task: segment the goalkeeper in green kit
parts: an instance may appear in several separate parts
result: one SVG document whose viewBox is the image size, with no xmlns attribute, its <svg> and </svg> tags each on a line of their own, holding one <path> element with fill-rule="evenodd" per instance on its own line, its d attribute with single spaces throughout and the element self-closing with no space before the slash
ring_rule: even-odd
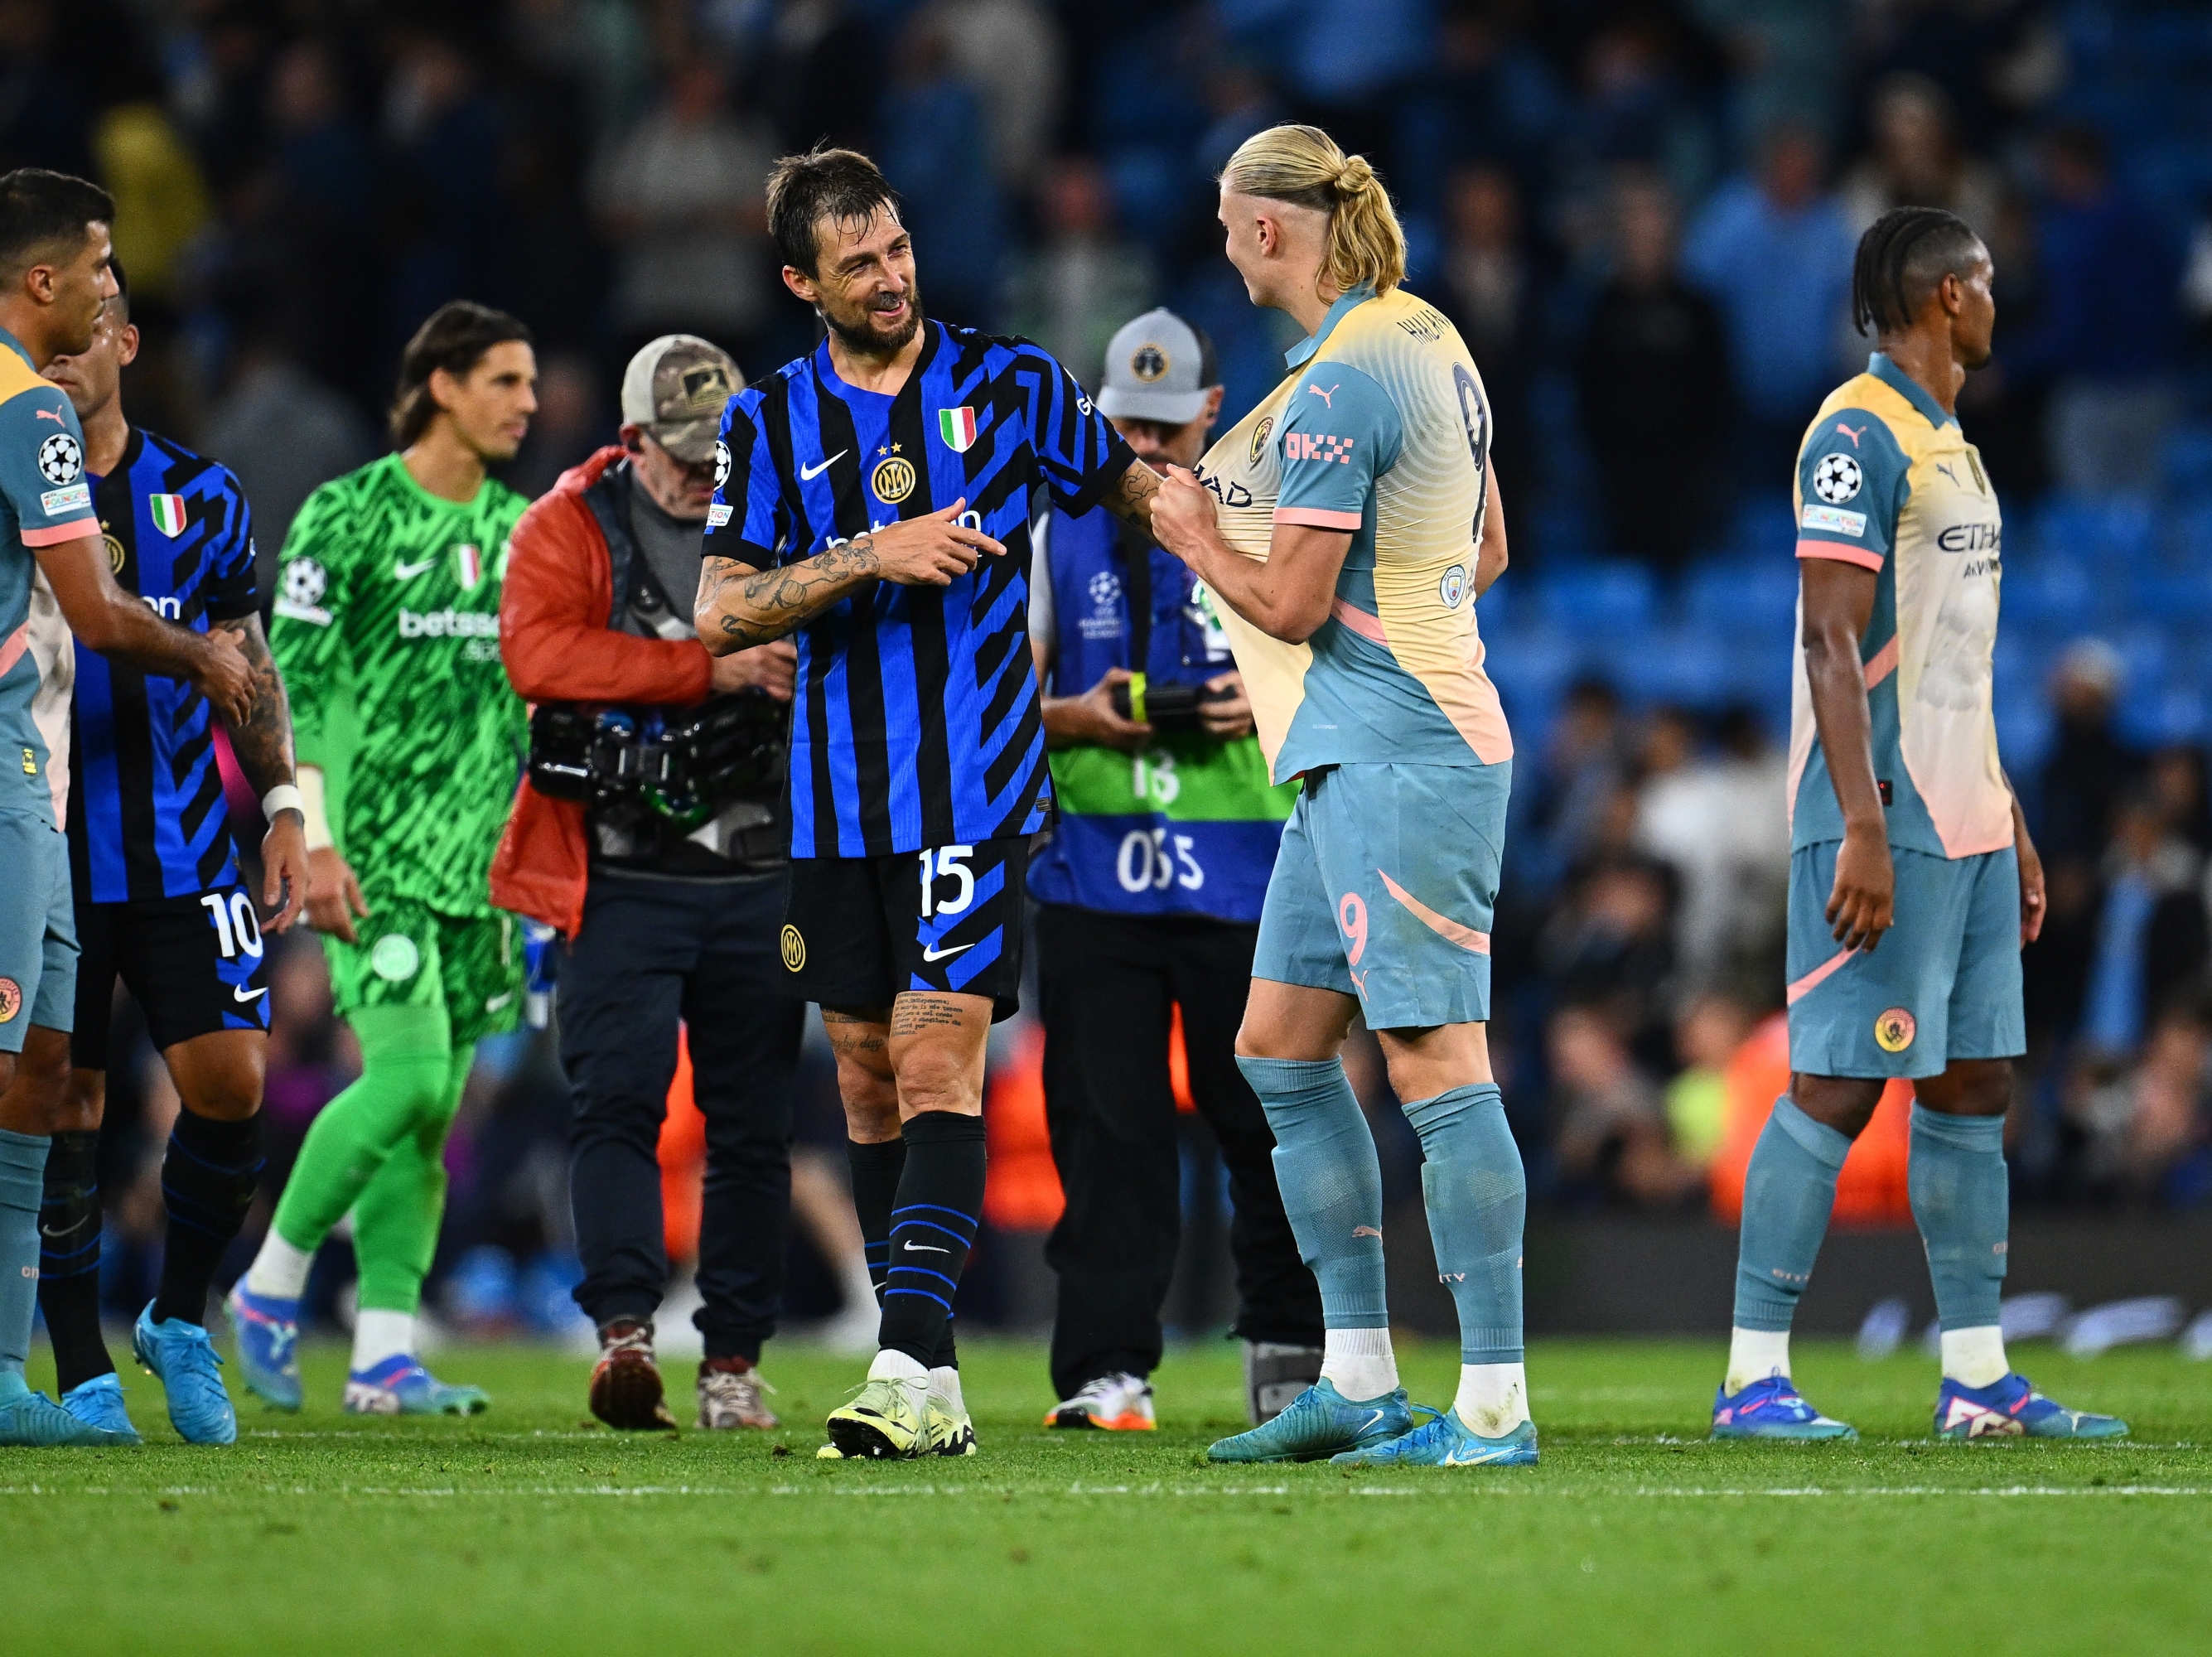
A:
<svg viewBox="0 0 2212 1657">
<path fill-rule="evenodd" d="M 507 539 L 528 502 L 485 474 L 515 454 L 535 410 L 535 362 L 527 330 L 511 316 L 458 300 L 433 314 L 404 349 L 392 422 L 398 452 L 319 488 L 301 509 L 287 537 L 270 642 L 290 689 L 309 850 L 308 920 L 325 934 L 337 1010 L 358 1036 L 364 1071 L 313 1122 L 261 1250 L 227 1302 L 246 1385 L 274 1406 L 298 1409 L 297 1310 L 313 1257 L 331 1229 L 350 1211 L 359 1269 L 359 1310 L 344 1408 L 356 1413 L 476 1413 L 489 1402 L 479 1389 L 438 1382 L 415 1354 L 415 1314 L 439 1233 L 446 1189 L 443 1147 L 479 1038 L 515 1028 L 525 982 L 520 926 L 489 903 L 488 867 L 511 804 L 526 732 L 525 708 L 507 682 L 498 648 L 498 611 Z"/>
</svg>

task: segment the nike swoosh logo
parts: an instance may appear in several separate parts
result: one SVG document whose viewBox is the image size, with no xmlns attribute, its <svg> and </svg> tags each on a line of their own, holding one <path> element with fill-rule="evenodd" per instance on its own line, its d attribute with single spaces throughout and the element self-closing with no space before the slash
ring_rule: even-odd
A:
<svg viewBox="0 0 2212 1657">
<path fill-rule="evenodd" d="M 1355 1436 L 1364 1435 L 1383 1418 L 1384 1411 L 1377 1410 L 1373 1412 L 1369 1419 L 1355 1429 Z"/>
<path fill-rule="evenodd" d="M 489 1013 L 497 1011 L 502 1009 L 514 999 L 514 992 L 507 992 L 495 997 L 487 998 L 484 1004 L 484 1011 Z"/>
<path fill-rule="evenodd" d="M 903 1246 L 906 1252 L 932 1252 L 950 1253 L 948 1248 L 929 1246 L 916 1245 L 909 1241 Z"/>
<path fill-rule="evenodd" d="M 246 1003 L 267 993 L 266 986 L 248 991 L 243 986 L 238 986 L 234 989 L 234 999 L 240 1003 Z"/>
<path fill-rule="evenodd" d="M 59 1240 L 66 1238 L 74 1229 L 74 1225 L 64 1227 L 59 1230 L 41 1224 L 40 1228 L 40 1235 L 47 1238 Z"/>
<path fill-rule="evenodd" d="M 812 466 L 802 466 L 799 474 L 802 481 L 810 481 L 824 471 L 850 451 L 846 449 Z"/>
<path fill-rule="evenodd" d="M 440 561 L 437 557 L 415 563 L 400 562 L 394 566 L 394 580 L 410 580 L 429 571 Z"/>
<path fill-rule="evenodd" d="M 925 948 L 922 957 L 926 963 L 933 963 L 975 947 L 972 944 L 942 950 Z"/>
</svg>

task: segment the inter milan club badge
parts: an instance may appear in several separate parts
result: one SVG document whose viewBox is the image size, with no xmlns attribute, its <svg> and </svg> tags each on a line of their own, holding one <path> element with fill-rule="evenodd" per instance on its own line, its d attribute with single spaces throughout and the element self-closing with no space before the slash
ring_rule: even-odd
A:
<svg viewBox="0 0 2212 1657">
<path fill-rule="evenodd" d="M 895 455 L 879 461 L 871 474 L 870 485 L 878 500 L 886 505 L 897 505 L 912 494 L 917 481 L 917 475 L 912 464 L 902 457 Z"/>
<path fill-rule="evenodd" d="M 946 445 L 956 452 L 965 452 L 976 440 L 978 428 L 974 408 L 964 406 L 939 410 L 940 435 Z"/>
<path fill-rule="evenodd" d="M 1877 1043 L 1884 1052 L 1893 1054 L 1902 1052 L 1911 1045 L 1917 1035 L 1917 1024 L 1913 1015 L 1906 1009 L 1897 1007 L 1883 1011 L 1875 1021 L 1875 1034 Z"/>
</svg>

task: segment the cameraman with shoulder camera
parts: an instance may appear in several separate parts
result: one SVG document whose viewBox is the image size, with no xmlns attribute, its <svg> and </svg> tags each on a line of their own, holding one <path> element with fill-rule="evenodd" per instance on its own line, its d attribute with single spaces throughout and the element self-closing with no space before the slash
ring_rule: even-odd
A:
<svg viewBox="0 0 2212 1657">
<path fill-rule="evenodd" d="M 501 607 L 501 652 L 516 691 L 534 703 L 529 769 L 491 871 L 495 901 L 550 926 L 566 939 L 556 986 L 561 1059 L 574 1096 L 571 1201 L 585 1277 L 574 1296 L 599 1328 L 602 1350 L 589 1386 L 592 1413 L 617 1429 L 673 1427 L 653 1350 L 653 1320 L 668 1274 L 657 1144 L 677 1062 L 679 1020 L 688 1026 L 696 1102 L 706 1120 L 708 1158 L 697 1274 L 704 1351 L 697 1383 L 701 1427 L 774 1427 L 756 1365 L 781 1298 L 790 1194 L 789 1131 L 805 1005 L 789 994 L 777 946 L 788 877 L 783 780 L 795 651 L 787 640 L 715 659 L 697 642 L 691 614 L 723 404 L 744 382 L 728 355 L 701 338 L 672 334 L 640 349 L 623 379 L 620 440 L 565 474 L 516 525 Z"/>
<path fill-rule="evenodd" d="M 1147 1429 L 1155 1423 L 1149 1375 L 1162 1356 L 1161 1313 L 1179 1247 L 1181 1179 L 1169 1053 L 1173 1010 L 1181 1007 L 1190 1095 L 1218 1141 L 1235 1202 L 1231 1232 L 1249 1405 L 1255 1423 L 1273 1415 L 1319 1375 L 1323 1333 L 1318 1287 L 1298 1253 L 1275 1181 L 1269 1126 L 1234 1061 L 1265 890 L 1297 785 L 1272 787 L 1239 675 L 1208 598 L 1184 564 L 1103 507 L 1076 516 L 1054 512 L 1032 569 L 1030 622 L 1060 816 L 1052 840 L 1032 858 L 1048 1126 L 1067 1206 L 1047 1247 L 1060 1283 L 1050 1364 L 1060 1398 L 1048 1426 Z M 1210 342 L 1164 308 L 1133 319 L 1113 337 L 1097 404 L 1146 464 L 1196 466 L 1224 399 Z"/>
</svg>

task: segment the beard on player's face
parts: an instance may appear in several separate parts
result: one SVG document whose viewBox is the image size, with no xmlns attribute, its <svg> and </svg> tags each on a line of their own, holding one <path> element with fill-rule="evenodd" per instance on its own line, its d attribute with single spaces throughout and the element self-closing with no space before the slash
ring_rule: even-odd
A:
<svg viewBox="0 0 2212 1657">
<path fill-rule="evenodd" d="M 854 354 L 875 356 L 893 355 L 912 342 L 924 319 L 917 282 L 910 275 L 901 289 L 878 288 L 860 300 L 834 305 L 825 292 L 820 311 L 826 326 Z M 881 319 L 889 314 L 897 319 L 887 325 Z"/>
</svg>

